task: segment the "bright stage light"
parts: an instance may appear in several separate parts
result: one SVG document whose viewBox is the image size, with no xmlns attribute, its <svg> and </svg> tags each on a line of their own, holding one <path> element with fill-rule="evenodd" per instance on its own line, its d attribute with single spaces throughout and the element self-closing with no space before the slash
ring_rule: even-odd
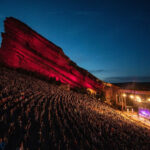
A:
<svg viewBox="0 0 150 150">
<path fill-rule="evenodd" d="M 136 100 L 139 102 L 142 102 L 141 98 L 138 96 L 136 96 Z"/>
<path fill-rule="evenodd" d="M 124 97 L 128 96 L 124 93 L 121 95 Z"/>
<path fill-rule="evenodd" d="M 134 95 L 130 95 L 130 98 L 133 99 L 134 99 Z"/>
<path fill-rule="evenodd" d="M 148 109 L 144 109 L 140 108 L 139 111 L 139 115 L 148 119 L 150 119 L 150 110 Z"/>
<path fill-rule="evenodd" d="M 150 101 L 150 98 L 146 99 L 149 101 Z"/>
</svg>

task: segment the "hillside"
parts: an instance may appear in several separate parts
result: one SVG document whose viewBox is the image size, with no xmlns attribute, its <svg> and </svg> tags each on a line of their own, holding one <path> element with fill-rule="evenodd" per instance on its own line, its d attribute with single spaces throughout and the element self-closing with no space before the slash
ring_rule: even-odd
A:
<svg viewBox="0 0 150 150">
<path fill-rule="evenodd" d="M 0 49 L 0 62 L 1 62 L 12 68 L 19 68 L 37 73 L 48 78 L 54 78 L 62 83 L 68 84 L 72 87 L 89 88 L 101 91 L 103 86 L 102 81 L 100 80 L 84 69 L 80 67 L 68 57 L 64 54 L 63 50 L 59 47 L 39 34 L 28 26 L 22 22 L 12 17 L 8 17 L 4 22 L 4 27 L 5 31 L 2 35 L 2 45 Z"/>
</svg>

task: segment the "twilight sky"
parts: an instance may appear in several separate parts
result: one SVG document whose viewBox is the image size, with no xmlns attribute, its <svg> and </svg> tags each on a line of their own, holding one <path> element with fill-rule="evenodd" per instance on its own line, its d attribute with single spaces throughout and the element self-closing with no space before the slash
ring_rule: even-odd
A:
<svg viewBox="0 0 150 150">
<path fill-rule="evenodd" d="M 30 26 L 34 30 L 63 49 L 66 55 L 68 56 L 81 67 L 86 69 L 100 79 L 109 82 L 121 82 L 134 81 L 143 82 L 150 81 L 150 0 L 25 0 L 0 0 L 0 32 L 3 32 L 3 22 L 5 18 L 12 16 L 20 20 Z M 0 44 L 1 42 L 1 36 L 0 38 Z"/>
</svg>

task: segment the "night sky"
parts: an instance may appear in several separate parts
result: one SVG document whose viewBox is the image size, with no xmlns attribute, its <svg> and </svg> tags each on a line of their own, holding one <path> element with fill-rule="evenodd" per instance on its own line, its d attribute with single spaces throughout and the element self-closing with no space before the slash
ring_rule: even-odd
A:
<svg viewBox="0 0 150 150">
<path fill-rule="evenodd" d="M 81 67 L 86 69 L 100 79 L 109 82 L 126 82 L 130 81 L 143 82 L 150 81 L 150 0 L 75 0 L 10 0 L 0 0 L 0 32 L 3 32 L 3 22 L 5 18 L 12 16 L 20 20 L 28 25 L 37 32 L 63 49 L 66 55 L 68 56 Z M 1 42 L 1 36 L 0 38 L 0 44 Z"/>
</svg>

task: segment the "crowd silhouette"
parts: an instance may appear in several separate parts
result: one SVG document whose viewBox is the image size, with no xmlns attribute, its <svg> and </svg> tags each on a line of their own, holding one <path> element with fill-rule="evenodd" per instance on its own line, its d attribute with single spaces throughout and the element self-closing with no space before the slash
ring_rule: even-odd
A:
<svg viewBox="0 0 150 150">
<path fill-rule="evenodd" d="M 0 71 L 0 150 L 48 150 L 50 149 L 59 150 L 63 149 L 68 150 L 89 150 L 87 149 L 98 150 L 146 150 L 150 150 L 150 130 L 140 126 L 122 116 L 112 108 L 107 105 L 88 95 L 79 93 L 72 91 L 67 91 L 54 84 L 49 84 L 48 82 L 23 74 L 17 72 L 1 66 Z"/>
</svg>

